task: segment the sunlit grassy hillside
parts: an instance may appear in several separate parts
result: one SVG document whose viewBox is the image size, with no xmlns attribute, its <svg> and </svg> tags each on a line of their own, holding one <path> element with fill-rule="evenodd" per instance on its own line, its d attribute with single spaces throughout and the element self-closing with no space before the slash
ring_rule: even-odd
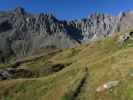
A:
<svg viewBox="0 0 133 100">
<path fill-rule="evenodd" d="M 15 68 L 16 67 L 24 67 L 29 69 L 34 72 L 33 76 L 25 77 L 17 77 L 17 79 L 8 80 L 0 81 L 0 100 L 133 100 L 133 41 L 129 40 L 122 44 L 117 43 L 118 36 L 110 37 L 101 41 L 98 41 L 68 49 L 61 51 L 56 52 L 52 54 L 44 55 L 37 57 L 31 57 L 30 59 L 22 61 L 19 64 L 13 63 L 12 66 L 16 64 Z M 96 89 L 100 86 L 105 83 L 114 80 L 121 81 L 118 85 L 110 90 L 108 90 L 101 92 L 96 92 Z M 9 65 L 2 65 L 1 64 L 2 68 L 11 66 Z"/>
</svg>

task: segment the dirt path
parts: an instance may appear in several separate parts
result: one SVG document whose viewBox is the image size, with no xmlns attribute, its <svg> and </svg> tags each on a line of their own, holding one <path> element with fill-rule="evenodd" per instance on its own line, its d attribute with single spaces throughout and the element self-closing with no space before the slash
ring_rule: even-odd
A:
<svg viewBox="0 0 133 100">
<path fill-rule="evenodd" d="M 84 91 L 86 87 L 87 82 L 88 84 L 88 79 L 89 75 L 88 68 L 85 69 L 85 74 L 83 78 L 81 80 L 79 85 L 75 91 L 74 92 L 70 100 L 80 100 L 80 95 L 83 91 L 84 93 Z"/>
</svg>

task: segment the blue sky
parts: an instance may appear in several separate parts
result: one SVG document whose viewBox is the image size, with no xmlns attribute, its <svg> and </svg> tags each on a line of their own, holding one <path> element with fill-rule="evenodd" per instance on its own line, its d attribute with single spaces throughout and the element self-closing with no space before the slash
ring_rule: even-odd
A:
<svg viewBox="0 0 133 100">
<path fill-rule="evenodd" d="M 124 11 L 133 10 L 133 0 L 0 0 L 0 10 L 9 10 L 13 9 L 18 6 L 21 6 L 25 8 L 28 12 L 37 13 L 45 12 L 48 13 L 54 13 L 54 16 L 55 14 L 57 18 L 62 19 L 66 19 L 70 20 L 73 19 L 77 19 L 88 16 L 91 13 L 98 12 L 109 13 L 107 14 L 117 15 L 120 11 Z"/>
</svg>

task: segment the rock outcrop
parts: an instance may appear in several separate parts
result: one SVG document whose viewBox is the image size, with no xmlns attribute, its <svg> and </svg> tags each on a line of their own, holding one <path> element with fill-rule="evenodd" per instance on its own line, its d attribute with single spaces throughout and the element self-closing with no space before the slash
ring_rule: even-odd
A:
<svg viewBox="0 0 133 100">
<path fill-rule="evenodd" d="M 125 43 L 129 40 L 133 40 L 133 31 L 130 32 L 126 33 L 125 33 L 121 35 L 120 36 L 118 40 L 118 43 L 124 44 Z"/>
<path fill-rule="evenodd" d="M 0 80 L 4 80 L 16 78 L 23 77 L 21 78 L 27 77 L 31 77 L 33 73 L 33 72 L 28 69 L 20 68 L 6 68 L 4 69 L 0 69 Z"/>
</svg>

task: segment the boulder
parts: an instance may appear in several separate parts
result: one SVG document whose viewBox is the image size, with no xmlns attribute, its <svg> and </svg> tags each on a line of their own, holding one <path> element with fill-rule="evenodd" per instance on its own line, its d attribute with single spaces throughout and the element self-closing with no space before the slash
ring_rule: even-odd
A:
<svg viewBox="0 0 133 100">
<path fill-rule="evenodd" d="M 6 70 L 0 70 L 0 80 L 4 80 L 9 79 L 13 76 Z"/>
<path fill-rule="evenodd" d="M 112 89 L 112 88 L 117 86 L 118 85 L 120 81 L 110 81 L 100 86 L 96 89 L 96 92 L 101 92 Z"/>
</svg>

